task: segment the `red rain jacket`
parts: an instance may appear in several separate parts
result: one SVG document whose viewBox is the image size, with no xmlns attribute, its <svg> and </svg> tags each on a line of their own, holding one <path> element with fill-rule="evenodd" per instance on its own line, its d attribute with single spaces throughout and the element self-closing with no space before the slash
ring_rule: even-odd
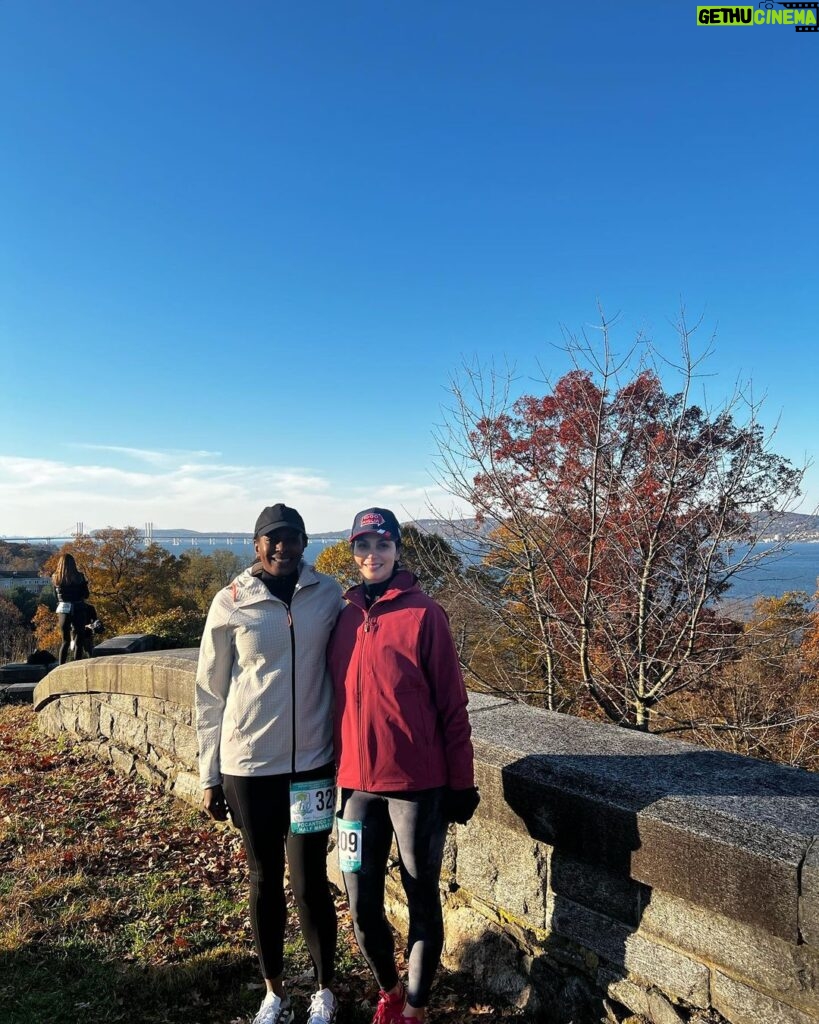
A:
<svg viewBox="0 0 819 1024">
<path fill-rule="evenodd" d="M 402 569 L 396 574 L 388 591 L 367 610 L 361 584 L 344 594 L 348 604 L 339 617 L 328 647 L 328 662 L 335 686 L 335 734 L 338 786 L 375 792 L 420 790 L 445 785 L 457 790 L 474 786 L 471 729 L 467 712 L 467 695 L 445 611 L 420 589 L 412 573 Z"/>
</svg>

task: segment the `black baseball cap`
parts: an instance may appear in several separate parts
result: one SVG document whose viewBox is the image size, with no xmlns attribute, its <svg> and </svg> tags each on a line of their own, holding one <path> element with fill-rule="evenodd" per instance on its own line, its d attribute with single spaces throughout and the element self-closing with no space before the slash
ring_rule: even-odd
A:
<svg viewBox="0 0 819 1024">
<path fill-rule="evenodd" d="M 359 512 L 355 517 L 349 538 L 351 543 L 358 537 L 368 533 L 375 533 L 395 542 L 400 545 L 400 527 L 397 519 L 391 510 L 374 507 Z"/>
<path fill-rule="evenodd" d="M 263 509 L 256 521 L 254 532 L 254 539 L 281 528 L 289 528 L 294 529 L 306 536 L 306 531 L 304 522 L 298 511 L 281 503 L 278 503 Z"/>
</svg>

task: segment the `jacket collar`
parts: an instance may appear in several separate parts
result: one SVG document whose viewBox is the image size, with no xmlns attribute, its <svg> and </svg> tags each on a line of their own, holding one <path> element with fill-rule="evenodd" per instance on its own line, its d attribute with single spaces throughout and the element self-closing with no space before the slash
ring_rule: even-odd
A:
<svg viewBox="0 0 819 1024">
<path fill-rule="evenodd" d="M 402 568 L 395 575 L 388 590 L 372 605 L 370 610 L 376 606 L 395 599 L 405 593 L 418 589 L 416 576 L 408 570 Z M 343 596 L 346 601 L 366 612 L 365 592 L 363 584 L 359 584 L 347 591 Z"/>
<path fill-rule="evenodd" d="M 234 601 L 236 605 L 252 604 L 265 599 L 276 600 L 261 579 L 253 573 L 261 563 L 255 562 L 243 571 L 229 586 L 233 593 Z M 312 565 L 302 560 L 299 565 L 299 574 L 295 593 L 307 586 L 315 585 L 320 582 L 320 577 Z"/>
</svg>

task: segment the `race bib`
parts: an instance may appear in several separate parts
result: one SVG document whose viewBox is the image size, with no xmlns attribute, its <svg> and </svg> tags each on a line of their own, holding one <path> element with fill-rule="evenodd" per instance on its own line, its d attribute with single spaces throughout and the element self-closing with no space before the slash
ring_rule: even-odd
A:
<svg viewBox="0 0 819 1024">
<path fill-rule="evenodd" d="M 341 872 L 359 872 L 361 865 L 362 825 L 361 821 L 348 821 L 338 818 L 338 840 L 339 864 Z"/>
<path fill-rule="evenodd" d="M 302 834 L 331 830 L 335 808 L 335 787 L 332 778 L 320 780 L 313 780 L 302 782 L 291 782 L 290 787 L 290 826 L 292 834 Z"/>
<path fill-rule="evenodd" d="M 72 606 L 71 602 L 61 602 L 57 605 L 56 612 L 58 614 L 70 614 L 72 610 Z"/>
</svg>

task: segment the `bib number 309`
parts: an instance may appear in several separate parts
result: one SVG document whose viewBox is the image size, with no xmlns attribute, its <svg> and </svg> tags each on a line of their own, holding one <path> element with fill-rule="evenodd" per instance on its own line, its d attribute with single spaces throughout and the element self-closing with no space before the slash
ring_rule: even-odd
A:
<svg viewBox="0 0 819 1024">
<path fill-rule="evenodd" d="M 361 857 L 362 823 L 358 821 L 348 821 L 338 818 L 338 838 L 339 866 L 341 871 L 349 873 L 359 871 L 361 867 Z"/>
<path fill-rule="evenodd" d="M 335 807 L 335 788 L 332 779 L 290 783 L 290 826 L 292 834 L 300 834 L 324 831 L 329 831 L 332 826 Z"/>
</svg>

